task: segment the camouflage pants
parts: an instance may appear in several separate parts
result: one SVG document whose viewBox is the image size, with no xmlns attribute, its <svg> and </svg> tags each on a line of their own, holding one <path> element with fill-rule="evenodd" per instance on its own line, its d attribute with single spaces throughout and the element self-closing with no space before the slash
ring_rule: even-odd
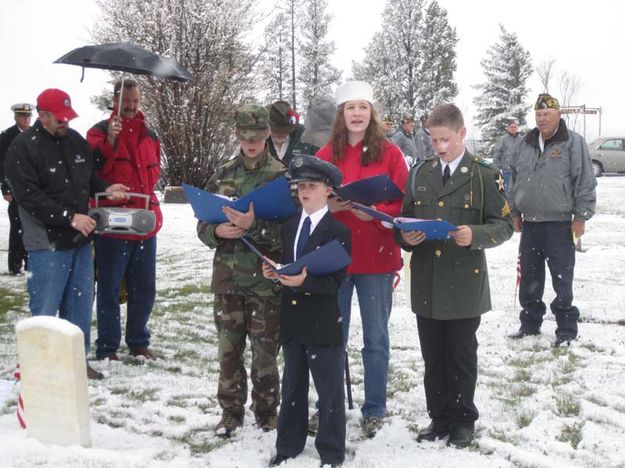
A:
<svg viewBox="0 0 625 468">
<path fill-rule="evenodd" d="M 244 356 L 247 335 L 250 337 L 252 355 L 251 370 L 252 392 L 252 403 L 251 408 L 256 414 L 274 411 L 279 403 L 279 376 L 276 359 L 279 347 L 279 328 L 278 311 L 279 297 L 266 297 L 216 294 L 214 301 L 214 318 L 218 334 L 218 357 L 220 365 L 220 371 L 217 396 L 221 407 L 234 413 L 243 413 L 247 397 L 247 375 Z"/>
</svg>

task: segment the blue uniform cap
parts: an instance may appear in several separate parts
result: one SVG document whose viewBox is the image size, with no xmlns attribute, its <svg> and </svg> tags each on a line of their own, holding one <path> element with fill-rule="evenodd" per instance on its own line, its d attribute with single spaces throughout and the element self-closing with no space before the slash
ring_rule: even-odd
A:
<svg viewBox="0 0 625 468">
<path fill-rule="evenodd" d="M 321 181 L 332 187 L 336 187 L 341 185 L 343 178 L 339 169 L 334 165 L 315 156 L 299 154 L 295 156 L 291 161 L 289 165 L 288 171 L 291 178 L 291 182 L 316 181 Z"/>
</svg>

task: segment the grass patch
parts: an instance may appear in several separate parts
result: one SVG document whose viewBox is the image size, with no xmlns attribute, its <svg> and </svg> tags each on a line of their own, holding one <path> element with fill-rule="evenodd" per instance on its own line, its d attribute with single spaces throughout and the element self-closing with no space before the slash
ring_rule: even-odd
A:
<svg viewBox="0 0 625 468">
<path fill-rule="evenodd" d="M 134 400 L 142 402 L 151 401 L 156 401 L 159 399 L 158 396 L 160 389 L 156 388 L 147 388 L 143 389 L 133 389 L 128 392 L 128 397 Z"/>
<path fill-rule="evenodd" d="M 518 426 L 521 429 L 530 425 L 534 418 L 535 417 L 533 413 L 523 410 L 521 410 L 517 412 L 515 419 Z"/>
<path fill-rule="evenodd" d="M 575 417 L 579 416 L 580 410 L 580 401 L 575 397 L 571 395 L 556 396 L 556 405 L 559 416 L 571 417 Z"/>
<path fill-rule="evenodd" d="M 571 443 L 570 444 L 572 448 L 577 449 L 578 445 L 582 439 L 582 424 L 577 422 L 570 425 L 565 426 L 558 438 L 559 441 Z"/>
</svg>

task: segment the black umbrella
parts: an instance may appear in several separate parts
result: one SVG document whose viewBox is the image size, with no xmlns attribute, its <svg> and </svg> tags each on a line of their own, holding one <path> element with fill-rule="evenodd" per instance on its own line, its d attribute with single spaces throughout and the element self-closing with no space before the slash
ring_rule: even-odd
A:
<svg viewBox="0 0 625 468">
<path fill-rule="evenodd" d="M 83 76 L 85 67 L 127 72 L 137 74 L 154 76 L 179 81 L 187 81 L 192 79 L 192 75 L 174 59 L 162 56 L 130 43 L 109 43 L 98 45 L 85 46 L 73 50 L 53 62 L 56 63 L 76 65 L 83 67 Z"/>
<path fill-rule="evenodd" d="M 77 65 L 83 67 L 81 83 L 84 77 L 84 68 L 96 68 L 158 77 L 178 81 L 188 81 L 192 79 L 192 75 L 173 58 L 165 57 L 130 43 L 108 43 L 81 47 L 71 51 L 54 61 L 54 63 Z M 119 98 L 120 108 L 123 89 L 124 76 L 122 74 L 122 86 Z"/>
</svg>

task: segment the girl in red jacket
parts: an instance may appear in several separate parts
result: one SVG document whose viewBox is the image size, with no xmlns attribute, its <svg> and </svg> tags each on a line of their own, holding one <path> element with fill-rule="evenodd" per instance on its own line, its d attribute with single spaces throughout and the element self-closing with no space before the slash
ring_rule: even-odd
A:
<svg viewBox="0 0 625 468">
<path fill-rule="evenodd" d="M 362 428 L 366 437 L 373 437 L 382 424 L 386 409 L 386 394 L 389 354 L 388 320 L 391 312 L 394 273 L 402 267 L 401 254 L 393 239 L 393 231 L 363 212 L 351 208 L 351 203 L 334 197 L 328 204 L 333 215 L 350 229 L 352 238 L 352 263 L 348 269 L 348 273 L 339 290 L 339 306 L 343 321 L 344 342 L 347 346 L 353 292 L 356 288 L 362 321 L 364 346 L 362 352 L 364 371 L 365 401 L 361 409 L 363 417 Z M 404 189 L 408 175 L 408 170 L 404 157 L 398 147 L 386 140 L 382 124 L 373 104 L 373 92 L 370 84 L 360 81 L 352 81 L 338 88 L 336 94 L 337 111 L 330 142 L 318 151 L 317 156 L 336 165 L 342 173 L 345 184 L 376 175 L 386 174 L 400 188 Z M 377 204 L 375 208 L 393 216 L 399 215 L 402 202 L 401 198 L 390 202 Z"/>
</svg>

